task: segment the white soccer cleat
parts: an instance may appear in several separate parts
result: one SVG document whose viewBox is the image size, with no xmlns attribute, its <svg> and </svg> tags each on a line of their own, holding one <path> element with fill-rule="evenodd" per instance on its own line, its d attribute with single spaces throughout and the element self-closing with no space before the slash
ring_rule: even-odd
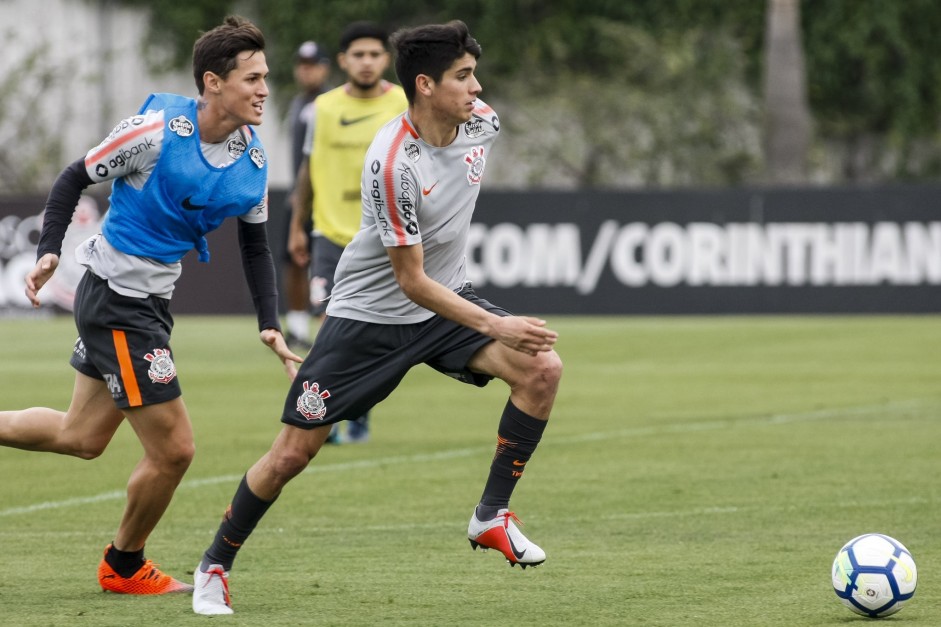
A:
<svg viewBox="0 0 941 627">
<path fill-rule="evenodd" d="M 231 606 L 228 585 L 228 573 L 219 565 L 213 565 L 204 573 L 198 565 L 194 573 L 193 610 L 196 614 L 206 615 L 225 615 L 234 613 Z"/>
<path fill-rule="evenodd" d="M 518 564 L 524 569 L 528 566 L 536 566 L 543 563 L 546 558 L 545 552 L 538 546 L 527 539 L 518 528 L 516 523 L 522 524 L 515 514 L 505 509 L 501 509 L 493 520 L 485 521 L 478 520 L 475 512 L 471 517 L 468 529 L 468 538 L 474 551 L 479 547 L 483 550 L 496 549 L 504 555 L 511 566 Z"/>
</svg>

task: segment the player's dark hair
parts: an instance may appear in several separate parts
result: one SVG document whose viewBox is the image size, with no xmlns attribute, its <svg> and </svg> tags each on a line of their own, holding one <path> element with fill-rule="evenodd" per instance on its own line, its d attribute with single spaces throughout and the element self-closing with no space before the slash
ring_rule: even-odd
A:
<svg viewBox="0 0 941 627">
<path fill-rule="evenodd" d="M 476 58 L 480 57 L 482 50 L 477 41 L 471 36 L 465 23 L 459 20 L 454 20 L 444 24 L 434 24 L 402 29 L 392 34 L 390 42 L 396 54 L 395 65 L 396 74 L 410 104 L 414 102 L 416 90 L 415 83 L 416 77 L 421 74 L 427 75 L 435 81 L 440 81 L 444 73 L 458 59 L 469 53 Z"/>
<path fill-rule="evenodd" d="M 222 24 L 202 34 L 194 44 L 193 53 L 193 71 L 198 93 L 202 96 L 205 86 L 203 76 L 206 71 L 210 71 L 224 79 L 238 64 L 238 55 L 246 51 L 263 51 L 265 47 L 264 36 L 258 27 L 248 20 L 240 16 L 234 15 L 226 17 Z"/>
<path fill-rule="evenodd" d="M 358 39 L 366 38 L 379 40 L 385 48 L 388 42 L 388 35 L 387 31 L 375 22 L 365 21 L 357 21 L 349 24 L 342 33 L 339 42 L 339 52 L 346 52 L 352 42 Z"/>
</svg>

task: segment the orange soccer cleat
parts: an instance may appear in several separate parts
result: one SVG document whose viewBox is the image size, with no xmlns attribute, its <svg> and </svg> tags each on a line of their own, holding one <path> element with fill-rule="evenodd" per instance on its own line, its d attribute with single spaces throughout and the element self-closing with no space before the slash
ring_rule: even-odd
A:
<svg viewBox="0 0 941 627">
<path fill-rule="evenodd" d="M 146 560 L 139 570 L 128 578 L 123 577 L 116 573 L 103 558 L 98 566 L 98 581 L 103 590 L 121 594 L 148 595 L 156 595 L 181 592 L 189 592 L 193 590 L 193 586 L 179 581 L 168 575 L 161 572 L 151 560 Z M 110 549 L 110 545 L 105 550 L 105 554 Z"/>
</svg>

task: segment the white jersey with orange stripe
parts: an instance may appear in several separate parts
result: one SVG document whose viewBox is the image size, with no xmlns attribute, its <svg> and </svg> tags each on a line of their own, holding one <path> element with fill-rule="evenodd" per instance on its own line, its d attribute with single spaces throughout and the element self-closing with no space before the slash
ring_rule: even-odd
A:
<svg viewBox="0 0 941 627">
<path fill-rule="evenodd" d="M 142 189 L 150 177 L 160 156 L 166 127 L 164 110 L 148 111 L 122 120 L 101 143 L 86 153 L 85 167 L 90 178 L 96 183 L 122 178 L 135 189 Z M 176 281 L 181 273 L 181 263 L 164 263 L 123 253 L 112 246 L 100 232 L 85 241 L 75 249 L 75 259 L 100 277 L 106 279 L 113 290 L 126 296 L 141 297 L 152 295 L 170 299 Z M 225 167 L 233 163 L 244 151 L 250 140 L 247 129 L 240 128 L 232 133 L 223 143 L 200 142 L 200 147 L 206 161 L 215 167 Z M 267 221 L 267 193 L 264 201 L 238 218 L 254 223 Z"/>
<path fill-rule="evenodd" d="M 343 253 L 336 272 L 336 284 L 327 308 L 328 315 L 381 324 L 411 324 L 428 319 L 435 314 L 407 298 L 396 282 L 386 248 L 419 244 L 423 247 L 425 274 L 454 291 L 460 290 L 466 282 L 466 251 L 470 225 L 491 147 L 499 132 L 499 119 L 491 107 L 478 100 L 470 120 L 459 126 L 454 141 L 446 147 L 431 146 L 421 139 L 407 113 L 395 118 L 378 132 L 366 155 L 362 179 L 363 214 L 360 229 Z"/>
</svg>

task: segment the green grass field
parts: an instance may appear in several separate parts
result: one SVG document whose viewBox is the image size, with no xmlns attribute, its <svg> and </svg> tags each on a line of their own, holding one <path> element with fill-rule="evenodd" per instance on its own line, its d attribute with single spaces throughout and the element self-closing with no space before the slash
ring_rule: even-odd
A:
<svg viewBox="0 0 941 627">
<path fill-rule="evenodd" d="M 482 391 L 450 381 L 427 368 L 414 369 L 396 393 L 373 412 L 371 443 L 328 448 L 292 483 L 243 549 L 230 578 L 236 615 L 211 619 L 192 615 L 188 596 L 130 598 L 100 592 L 94 569 L 121 516 L 125 481 L 141 452 L 129 428 L 123 426 L 105 454 L 94 462 L 0 448 L 0 625 L 257 625 L 685 625 L 756 626 L 855 625 L 868 621 L 845 610 L 830 589 L 830 562 L 846 539 L 874 530 L 897 537 L 913 552 L 919 569 L 919 589 L 909 606 L 889 620 L 894 625 L 941 625 L 941 457 L 941 317 L 786 317 L 550 318 L 565 365 L 562 387 L 549 429 L 512 501 L 528 535 L 548 552 L 548 561 L 537 569 L 511 569 L 497 553 L 472 552 L 465 538 L 467 520 L 482 488 L 506 391 L 498 381 Z M 274 357 L 259 343 L 250 318 L 179 317 L 173 347 L 197 437 L 197 458 L 149 544 L 147 554 L 171 574 L 187 579 L 209 541 L 242 473 L 266 450 L 276 431 L 287 382 Z M 67 363 L 75 330 L 67 318 L 47 321 L 0 320 L 0 408 L 66 407 L 74 374 Z"/>
</svg>

